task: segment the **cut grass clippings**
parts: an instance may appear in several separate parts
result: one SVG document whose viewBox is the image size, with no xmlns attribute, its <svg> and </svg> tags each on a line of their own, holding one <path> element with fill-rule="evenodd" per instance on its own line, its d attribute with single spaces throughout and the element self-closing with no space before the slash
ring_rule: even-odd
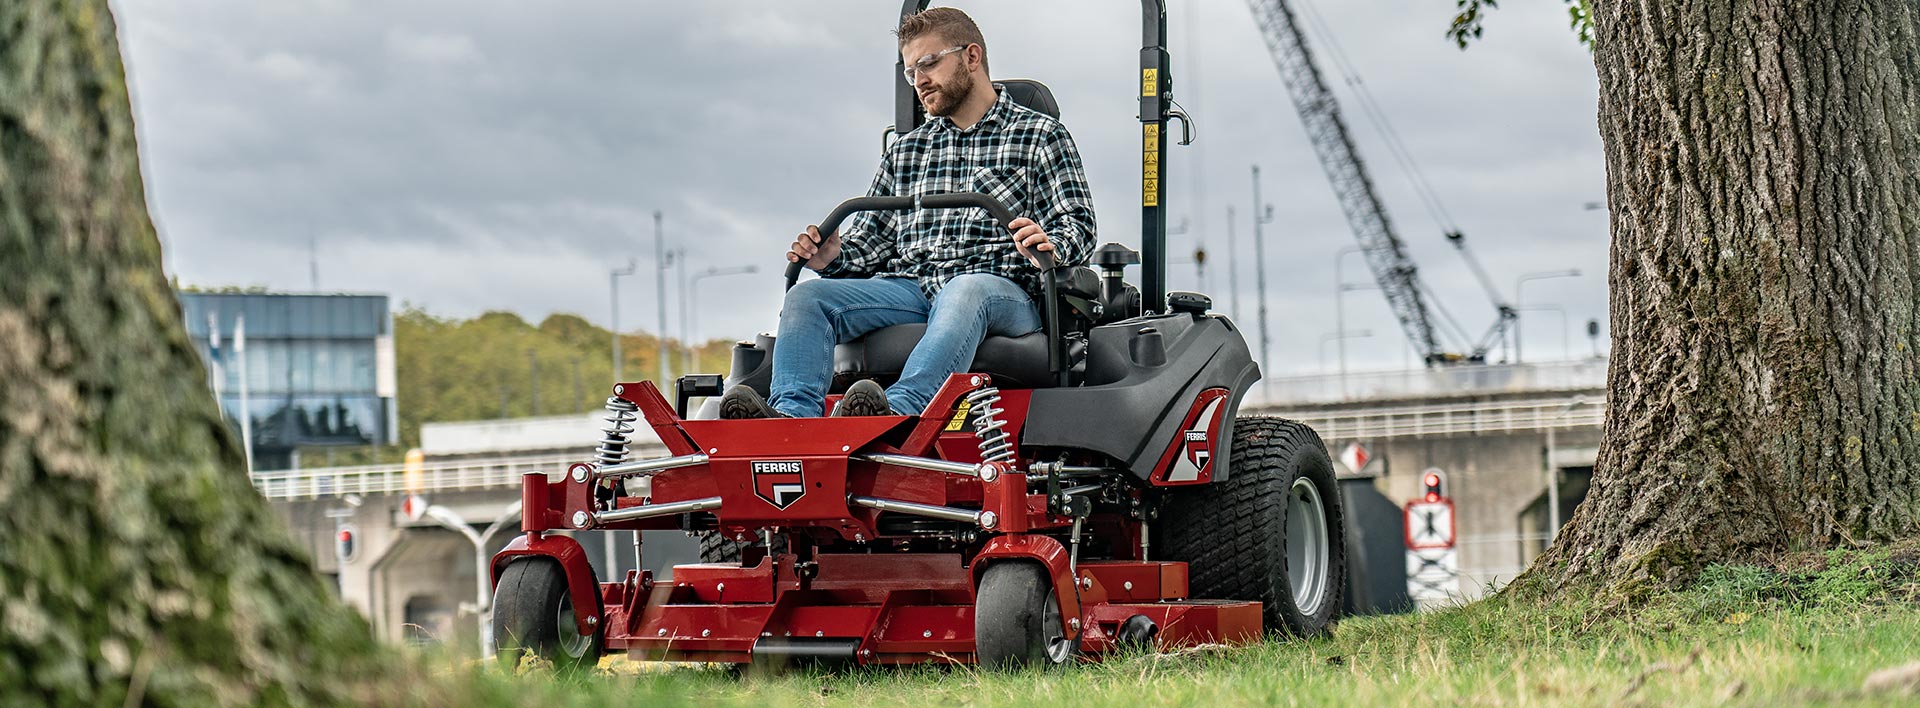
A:
<svg viewBox="0 0 1920 708">
<path fill-rule="evenodd" d="M 951 667 L 813 669 L 779 676 L 747 675 L 721 667 L 681 667 L 653 670 L 615 658 L 603 662 L 601 672 L 578 678 L 458 667 L 441 672 L 460 688 L 437 696 L 466 704 L 528 706 L 618 705 L 863 706 L 1106 706 L 1134 708 L 1144 705 L 1731 705 L 1920 703 L 1920 557 L 1907 550 L 1797 556 L 1771 566 L 1710 567 L 1688 590 L 1663 594 L 1636 608 L 1602 610 L 1593 602 L 1571 597 L 1543 607 L 1502 597 L 1424 614 L 1346 619 L 1329 637 L 1161 655 L 1123 655 L 1065 670 L 997 672 Z"/>
</svg>

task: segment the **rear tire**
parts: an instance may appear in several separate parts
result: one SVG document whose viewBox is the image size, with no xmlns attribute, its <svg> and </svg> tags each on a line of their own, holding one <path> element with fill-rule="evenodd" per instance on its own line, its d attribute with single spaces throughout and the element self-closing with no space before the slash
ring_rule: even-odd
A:
<svg viewBox="0 0 1920 708">
<path fill-rule="evenodd" d="M 718 531 L 695 532 L 698 541 L 701 563 L 725 563 L 740 564 L 742 559 L 741 550 L 746 544 L 725 537 Z"/>
<path fill-rule="evenodd" d="M 1243 417 L 1236 421 L 1231 460 L 1231 473 L 1226 481 L 1174 492 L 1169 498 L 1161 527 L 1166 529 L 1168 556 L 1189 563 L 1190 593 L 1198 598 L 1263 602 L 1263 618 L 1268 631 L 1301 637 L 1326 635 L 1340 609 L 1347 579 L 1343 515 L 1338 488 L 1324 444 L 1312 429 L 1295 421 L 1269 417 Z"/>
<path fill-rule="evenodd" d="M 511 562 L 502 573 L 495 590 L 492 625 L 497 657 L 505 667 L 517 667 L 523 656 L 531 654 L 551 662 L 558 673 L 574 673 L 595 667 L 600 657 L 603 626 L 590 635 L 579 634 L 565 576 L 557 562 L 547 558 L 526 558 Z"/>
<path fill-rule="evenodd" d="M 991 668 L 1047 667 L 1063 665 L 1073 661 L 1079 642 L 1066 639 L 1060 607 L 1044 568 L 1037 563 L 1018 561 L 1001 561 L 988 566 L 982 575 L 975 599 L 975 633 L 976 659 L 980 665 Z"/>
</svg>

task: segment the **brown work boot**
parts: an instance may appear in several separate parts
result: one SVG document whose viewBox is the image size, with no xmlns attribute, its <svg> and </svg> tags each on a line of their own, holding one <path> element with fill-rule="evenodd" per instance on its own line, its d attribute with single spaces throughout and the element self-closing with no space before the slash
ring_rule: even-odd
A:
<svg viewBox="0 0 1920 708">
<path fill-rule="evenodd" d="M 753 389 L 749 385 L 741 384 L 731 388 L 723 395 L 720 405 L 720 419 L 730 419 L 788 418 L 789 416 L 773 408 Z"/>
<path fill-rule="evenodd" d="M 896 415 L 888 403 L 884 389 L 872 380 L 862 380 L 852 384 L 830 414 L 834 417 L 853 416 L 873 416 Z"/>
</svg>

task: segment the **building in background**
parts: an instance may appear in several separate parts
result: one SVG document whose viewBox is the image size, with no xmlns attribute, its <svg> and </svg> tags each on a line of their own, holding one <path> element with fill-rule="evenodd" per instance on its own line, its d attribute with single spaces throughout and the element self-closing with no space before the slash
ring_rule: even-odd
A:
<svg viewBox="0 0 1920 708">
<path fill-rule="evenodd" d="M 387 295 L 366 295 L 184 292 L 179 295 L 189 336 L 207 366 L 223 413 L 239 434 L 244 408 L 254 471 L 298 468 L 299 447 L 386 445 L 398 442 L 393 324 Z"/>
</svg>

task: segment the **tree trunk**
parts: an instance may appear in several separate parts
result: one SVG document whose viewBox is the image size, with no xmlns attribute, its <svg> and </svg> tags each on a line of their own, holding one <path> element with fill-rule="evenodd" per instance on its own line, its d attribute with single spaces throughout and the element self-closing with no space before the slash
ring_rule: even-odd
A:
<svg viewBox="0 0 1920 708">
<path fill-rule="evenodd" d="M 145 209 L 132 120 L 113 22 L 105 0 L 8 0 L 0 3 L 0 705 L 178 705 L 339 702 L 367 698 L 357 686 L 381 657 L 360 618 L 337 602 L 246 477 L 238 444 L 220 417 L 162 271 L 159 243 Z"/>
<path fill-rule="evenodd" d="M 1600 86 L 1599 121 L 1607 158 L 1612 237 L 1610 407 L 1591 493 L 1558 541 L 1521 581 L 1542 590 L 1600 583 L 1628 595 L 1687 579 L 1708 563 L 1751 559 L 1767 552 L 1862 544 L 1915 534 L 1920 525 L 1920 376 L 1916 376 L 1920 296 L 1920 11 L 1912 0 L 1794 1 L 1594 2 L 1594 51 Z"/>
</svg>

